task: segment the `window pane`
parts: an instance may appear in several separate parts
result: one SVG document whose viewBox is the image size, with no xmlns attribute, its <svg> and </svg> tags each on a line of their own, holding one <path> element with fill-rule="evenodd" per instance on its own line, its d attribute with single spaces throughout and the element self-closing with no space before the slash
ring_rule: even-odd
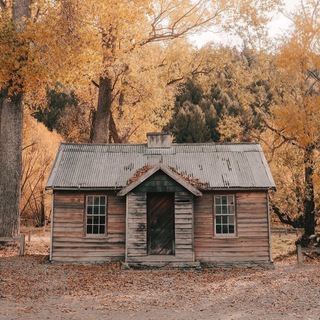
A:
<svg viewBox="0 0 320 320">
<path fill-rule="evenodd" d="M 104 225 L 100 225 L 99 229 L 99 233 L 102 234 L 106 233 L 105 232 L 105 226 Z"/>
<path fill-rule="evenodd" d="M 228 207 L 228 213 L 230 214 L 234 214 L 234 208 L 232 205 Z"/>
<path fill-rule="evenodd" d="M 94 203 L 95 205 L 99 205 L 99 198 L 101 197 L 94 197 Z"/>
<path fill-rule="evenodd" d="M 98 225 L 94 225 L 93 228 L 93 232 L 94 234 L 98 234 L 99 228 L 99 226 Z"/>
<path fill-rule="evenodd" d="M 228 223 L 233 225 L 234 223 L 234 216 L 229 216 L 228 219 Z"/>
<path fill-rule="evenodd" d="M 221 204 L 221 197 L 220 196 L 216 196 L 215 198 L 215 202 L 217 205 Z"/>
<path fill-rule="evenodd" d="M 221 216 L 216 216 L 216 222 L 217 224 L 221 224 L 222 218 Z"/>
<path fill-rule="evenodd" d="M 99 214 L 99 206 L 94 206 L 94 214 Z"/>
<path fill-rule="evenodd" d="M 233 197 L 233 196 L 228 196 L 228 204 L 233 204 L 233 200 L 234 202 Z"/>
<path fill-rule="evenodd" d="M 87 224 L 90 225 L 94 222 L 93 221 L 92 217 L 88 217 L 87 220 Z"/>
<path fill-rule="evenodd" d="M 228 226 L 226 225 L 221 226 L 223 227 L 223 233 L 228 233 Z"/>
<path fill-rule="evenodd" d="M 87 210 L 87 214 L 90 215 L 94 212 L 93 211 L 92 209 L 94 209 L 90 206 L 88 206 Z"/>
<path fill-rule="evenodd" d="M 102 225 L 106 224 L 105 223 L 105 218 L 106 217 L 102 216 L 101 215 L 99 223 Z"/>
<path fill-rule="evenodd" d="M 227 197 L 226 196 L 222 196 L 222 204 L 227 204 Z"/>
<path fill-rule="evenodd" d="M 227 224 L 228 222 L 228 216 L 222 216 L 222 222 L 223 224 Z"/>
<path fill-rule="evenodd" d="M 221 234 L 221 225 L 216 225 L 216 232 L 217 234 Z"/>
<path fill-rule="evenodd" d="M 227 206 L 223 206 L 222 209 L 222 214 L 227 214 Z"/>
<path fill-rule="evenodd" d="M 234 225 L 229 225 L 229 233 L 234 233 Z"/>
<path fill-rule="evenodd" d="M 93 203 L 93 197 L 92 196 L 88 196 L 87 199 L 87 201 L 88 205 L 92 205 Z"/>
<path fill-rule="evenodd" d="M 100 214 L 103 215 L 105 214 L 105 206 L 104 205 L 100 207 Z"/>
<path fill-rule="evenodd" d="M 100 205 L 105 205 L 105 196 L 101 196 L 100 199 Z"/>
<path fill-rule="evenodd" d="M 218 206 L 216 208 L 216 214 L 221 214 L 221 208 L 222 207 Z"/>
<path fill-rule="evenodd" d="M 92 234 L 92 225 L 87 225 L 87 232 L 88 234 Z"/>
<path fill-rule="evenodd" d="M 99 217 L 96 217 L 95 215 L 93 222 L 94 220 L 93 224 L 99 224 Z"/>
</svg>

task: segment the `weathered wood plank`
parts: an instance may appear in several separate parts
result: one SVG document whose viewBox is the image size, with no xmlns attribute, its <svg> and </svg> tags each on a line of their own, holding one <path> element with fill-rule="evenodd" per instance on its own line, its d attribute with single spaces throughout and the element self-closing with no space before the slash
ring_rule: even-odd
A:
<svg viewBox="0 0 320 320">
<path fill-rule="evenodd" d="M 55 204 L 53 216 L 53 253 L 52 257 L 53 261 L 62 259 L 64 261 L 74 262 L 89 261 L 93 260 L 89 257 L 91 255 L 94 260 L 105 261 L 112 259 L 116 256 L 124 258 L 125 249 L 125 227 L 126 201 L 125 197 L 117 197 L 114 192 L 108 192 L 88 193 L 82 192 L 55 192 Z M 85 232 L 84 228 L 85 200 L 87 194 L 98 194 L 107 196 L 107 232 L 105 237 L 101 237 L 84 236 Z M 61 250 L 65 253 L 66 257 L 62 257 L 57 254 Z M 86 257 L 80 256 L 83 251 Z M 95 256 L 97 253 L 103 257 Z M 80 251 L 79 255 L 76 251 Z M 88 251 L 93 253 L 86 253 Z"/>
<path fill-rule="evenodd" d="M 226 238 L 214 236 L 214 232 L 213 228 L 214 224 L 213 205 L 213 194 L 209 196 L 205 194 L 207 204 L 199 203 L 200 198 L 195 200 L 195 242 L 194 242 L 196 258 L 205 261 L 224 261 L 254 259 L 269 259 L 268 225 L 267 220 L 267 196 L 265 192 L 240 192 L 236 194 L 236 221 L 237 237 L 232 238 L 224 237 Z"/>
</svg>

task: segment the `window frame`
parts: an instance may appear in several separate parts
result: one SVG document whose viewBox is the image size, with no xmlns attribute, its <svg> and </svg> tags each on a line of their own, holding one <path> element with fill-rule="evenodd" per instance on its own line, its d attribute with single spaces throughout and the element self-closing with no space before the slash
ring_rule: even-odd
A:
<svg viewBox="0 0 320 320">
<path fill-rule="evenodd" d="M 96 238 L 102 238 L 107 237 L 107 232 L 108 212 L 108 196 L 105 194 L 87 194 L 86 196 L 85 194 L 84 223 L 84 236 L 87 238 L 91 237 Z M 99 207 L 99 213 L 95 215 L 94 213 L 90 214 L 89 215 L 93 217 L 91 218 L 98 217 L 105 217 L 105 223 L 103 224 L 98 223 L 98 228 L 100 228 L 100 226 L 104 225 L 104 233 L 88 233 L 87 231 L 88 221 L 88 207 L 90 206 L 94 208 L 95 207 L 94 200 L 95 202 L 95 197 L 99 197 L 99 204 L 98 209 Z M 100 214 L 100 209 L 103 205 L 100 204 L 101 199 L 100 201 L 101 196 L 105 198 L 104 209 L 105 213 L 104 214 Z M 92 206 L 89 202 L 89 197 L 93 197 L 93 201 Z M 92 226 L 94 225 L 92 222 Z"/>
<path fill-rule="evenodd" d="M 213 233 L 214 237 L 223 238 L 234 238 L 238 236 L 237 233 L 237 205 L 236 194 L 232 193 L 232 194 L 228 193 L 225 193 L 221 194 L 217 194 L 213 195 Z M 232 233 L 217 233 L 216 229 L 217 223 L 217 216 L 222 216 L 220 217 L 227 216 L 233 216 L 234 220 L 234 232 Z M 216 197 L 223 197 L 223 196 L 227 197 L 227 201 L 226 205 L 228 206 L 228 197 L 233 197 L 233 214 L 217 214 L 216 210 L 217 208 L 216 204 L 217 202 Z M 226 225 L 229 225 L 229 221 L 228 224 Z M 223 225 L 222 222 L 221 225 Z"/>
</svg>

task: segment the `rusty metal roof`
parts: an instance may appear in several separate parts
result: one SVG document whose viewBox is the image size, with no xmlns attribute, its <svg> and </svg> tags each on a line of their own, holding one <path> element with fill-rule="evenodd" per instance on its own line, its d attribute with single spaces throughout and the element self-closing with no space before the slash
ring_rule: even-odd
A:
<svg viewBox="0 0 320 320">
<path fill-rule="evenodd" d="M 104 145 L 92 144 L 73 144 L 63 143 L 60 147 L 48 181 L 46 187 L 48 189 L 91 189 L 95 188 L 108 189 L 120 189 L 126 186 L 130 178 L 141 168 L 146 165 L 153 165 L 162 163 L 190 179 L 198 179 L 207 185 L 207 189 L 237 189 L 241 188 L 252 189 L 272 189 L 276 187 L 264 155 L 261 146 L 255 143 L 221 144 L 214 143 L 192 144 L 172 144 L 171 148 L 148 148 L 146 144 L 108 144 Z"/>
</svg>

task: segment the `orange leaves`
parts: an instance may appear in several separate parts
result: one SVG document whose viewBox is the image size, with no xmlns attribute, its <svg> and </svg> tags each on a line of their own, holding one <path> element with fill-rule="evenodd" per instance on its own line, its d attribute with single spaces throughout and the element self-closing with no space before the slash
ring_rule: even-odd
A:
<svg viewBox="0 0 320 320">
<path fill-rule="evenodd" d="M 305 0 L 300 2 L 300 8 L 293 14 L 292 19 L 293 25 L 288 38 L 283 40 L 276 58 L 276 65 L 278 68 L 278 94 L 276 97 L 276 105 L 273 109 L 275 123 L 278 129 L 283 132 L 283 135 L 291 139 L 302 148 L 306 148 L 311 145 L 319 144 L 320 140 L 320 98 L 319 94 L 320 86 L 320 82 L 316 79 L 320 61 L 319 51 L 320 47 L 320 39 L 319 35 L 320 21 L 320 5 L 319 1 L 309 0 Z"/>
<path fill-rule="evenodd" d="M 277 59 L 278 66 L 286 69 L 293 75 L 298 72 L 306 72 L 307 69 L 312 68 L 318 68 L 320 61 L 319 51 L 320 49 L 320 36 L 319 32 L 320 26 L 320 6 L 319 1 L 311 0 L 305 0 L 300 2 L 300 6 L 292 16 L 292 26 L 288 35 L 285 39 L 283 39 Z"/>
<path fill-rule="evenodd" d="M 296 87 L 295 89 L 295 93 L 285 92 L 281 100 L 272 108 L 273 118 L 273 123 L 279 132 L 288 139 L 293 141 L 302 148 L 305 148 L 309 145 L 317 144 L 320 140 L 320 96 L 316 94 L 310 95 L 306 95 L 304 91 Z"/>
<path fill-rule="evenodd" d="M 22 84 L 21 73 L 18 72 L 25 66 L 27 49 L 27 46 L 24 40 L 24 35 L 16 32 L 12 23 L 8 20 L 4 19 L 5 20 L 0 21 L 0 88 L 2 89 L 8 86 L 10 81 L 14 89 L 18 89 L 18 87 Z"/>
</svg>

